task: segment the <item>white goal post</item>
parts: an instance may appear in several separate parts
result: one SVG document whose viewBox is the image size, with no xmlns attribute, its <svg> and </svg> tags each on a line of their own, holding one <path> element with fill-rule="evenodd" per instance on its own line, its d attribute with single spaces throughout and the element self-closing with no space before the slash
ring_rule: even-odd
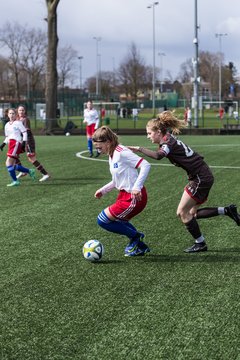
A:
<svg viewBox="0 0 240 360">
<path fill-rule="evenodd" d="M 225 106 L 228 106 L 229 110 L 229 111 L 232 115 L 233 111 L 239 112 L 238 111 L 238 101 L 231 101 L 225 100 L 227 101 L 203 101 L 202 104 L 205 109 L 214 109 L 218 110 L 221 107 L 225 108 Z"/>
</svg>

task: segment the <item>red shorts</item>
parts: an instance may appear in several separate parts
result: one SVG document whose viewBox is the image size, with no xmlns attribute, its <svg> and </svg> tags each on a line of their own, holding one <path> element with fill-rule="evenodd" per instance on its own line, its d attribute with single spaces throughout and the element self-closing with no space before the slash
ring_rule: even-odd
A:
<svg viewBox="0 0 240 360">
<path fill-rule="evenodd" d="M 8 149 L 7 156 L 13 158 L 18 158 L 20 153 L 22 153 L 22 144 L 13 139 L 10 139 L 10 140 L 8 144 Z"/>
<path fill-rule="evenodd" d="M 122 190 L 120 191 L 115 204 L 110 205 L 108 209 L 113 217 L 114 216 L 116 219 L 128 221 L 139 213 L 144 209 L 147 203 L 147 193 L 145 187 L 143 187 L 141 191 L 142 195 L 142 197 L 141 201 L 136 201 L 136 199 L 133 199 L 131 193 L 127 193 L 126 191 Z"/>
<path fill-rule="evenodd" d="M 86 132 L 87 136 L 92 137 L 95 131 L 95 126 L 96 124 L 94 123 L 90 125 L 87 125 L 86 128 Z"/>
</svg>

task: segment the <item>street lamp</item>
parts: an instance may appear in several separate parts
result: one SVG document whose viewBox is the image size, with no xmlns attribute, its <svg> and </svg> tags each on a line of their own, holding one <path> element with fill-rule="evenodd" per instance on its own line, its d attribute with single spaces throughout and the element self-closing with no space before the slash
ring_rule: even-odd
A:
<svg viewBox="0 0 240 360">
<path fill-rule="evenodd" d="M 154 2 L 148 6 L 146 7 L 149 9 L 153 9 L 153 66 L 152 83 L 152 103 L 153 115 L 155 115 L 155 6 L 159 4 L 159 2 Z"/>
<path fill-rule="evenodd" d="M 82 88 L 82 62 L 83 56 L 80 56 L 78 57 L 79 61 L 79 87 L 81 91 Z"/>
<path fill-rule="evenodd" d="M 192 59 L 194 74 L 193 84 L 194 90 L 194 127 L 198 128 L 199 103 L 199 85 L 200 79 L 198 75 L 199 71 L 199 66 L 198 45 L 198 28 L 199 30 L 198 21 L 198 17 L 197 0 L 195 0 L 194 15 L 194 35 L 193 43 L 195 47 L 195 58 Z"/>
<path fill-rule="evenodd" d="M 222 96 L 221 97 L 222 89 L 222 57 L 222 37 L 229 35 L 226 33 L 216 33 L 215 35 L 219 40 L 219 109 L 221 108 L 221 104 Z"/>
<path fill-rule="evenodd" d="M 162 52 L 160 52 L 159 51 L 158 56 L 160 56 L 160 67 L 161 65 L 160 72 L 161 76 L 160 77 L 160 90 L 162 94 L 163 90 L 163 57 L 167 55 L 166 54 Z"/>
<path fill-rule="evenodd" d="M 100 94 L 99 93 L 99 77 L 101 69 L 100 57 L 101 55 L 99 53 L 99 48 L 98 44 L 101 40 L 101 37 L 93 37 L 94 40 L 96 40 L 96 95 Z"/>
</svg>

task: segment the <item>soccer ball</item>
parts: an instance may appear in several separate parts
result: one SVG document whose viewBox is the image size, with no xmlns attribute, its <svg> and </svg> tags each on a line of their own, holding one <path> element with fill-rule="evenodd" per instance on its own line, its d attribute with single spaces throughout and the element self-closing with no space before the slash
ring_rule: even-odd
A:
<svg viewBox="0 0 240 360">
<path fill-rule="evenodd" d="M 69 136 L 70 136 L 70 133 L 68 132 L 64 135 Z"/>
<path fill-rule="evenodd" d="M 101 242 L 97 240 L 90 240 L 86 242 L 83 247 L 83 254 L 84 258 L 92 262 L 94 262 L 99 261 L 102 257 L 104 253 L 104 248 Z"/>
</svg>

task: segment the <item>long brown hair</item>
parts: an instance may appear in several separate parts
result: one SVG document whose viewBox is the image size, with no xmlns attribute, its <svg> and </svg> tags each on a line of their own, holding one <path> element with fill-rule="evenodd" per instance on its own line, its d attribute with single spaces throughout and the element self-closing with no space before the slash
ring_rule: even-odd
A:
<svg viewBox="0 0 240 360">
<path fill-rule="evenodd" d="M 119 140 L 117 135 L 107 126 L 102 126 L 95 131 L 92 138 L 93 142 L 96 143 L 102 142 L 103 143 L 109 141 L 110 144 L 109 149 L 109 155 L 112 156 L 115 149 L 119 144 Z"/>
<path fill-rule="evenodd" d="M 186 125 L 184 121 L 179 119 L 173 115 L 173 112 L 169 111 L 165 111 L 157 115 L 157 118 L 152 119 L 148 121 L 147 126 L 148 127 L 155 131 L 159 130 L 165 135 L 168 130 L 171 129 L 173 134 L 178 134 L 180 133 L 180 129 L 185 128 L 186 128 Z"/>
</svg>

